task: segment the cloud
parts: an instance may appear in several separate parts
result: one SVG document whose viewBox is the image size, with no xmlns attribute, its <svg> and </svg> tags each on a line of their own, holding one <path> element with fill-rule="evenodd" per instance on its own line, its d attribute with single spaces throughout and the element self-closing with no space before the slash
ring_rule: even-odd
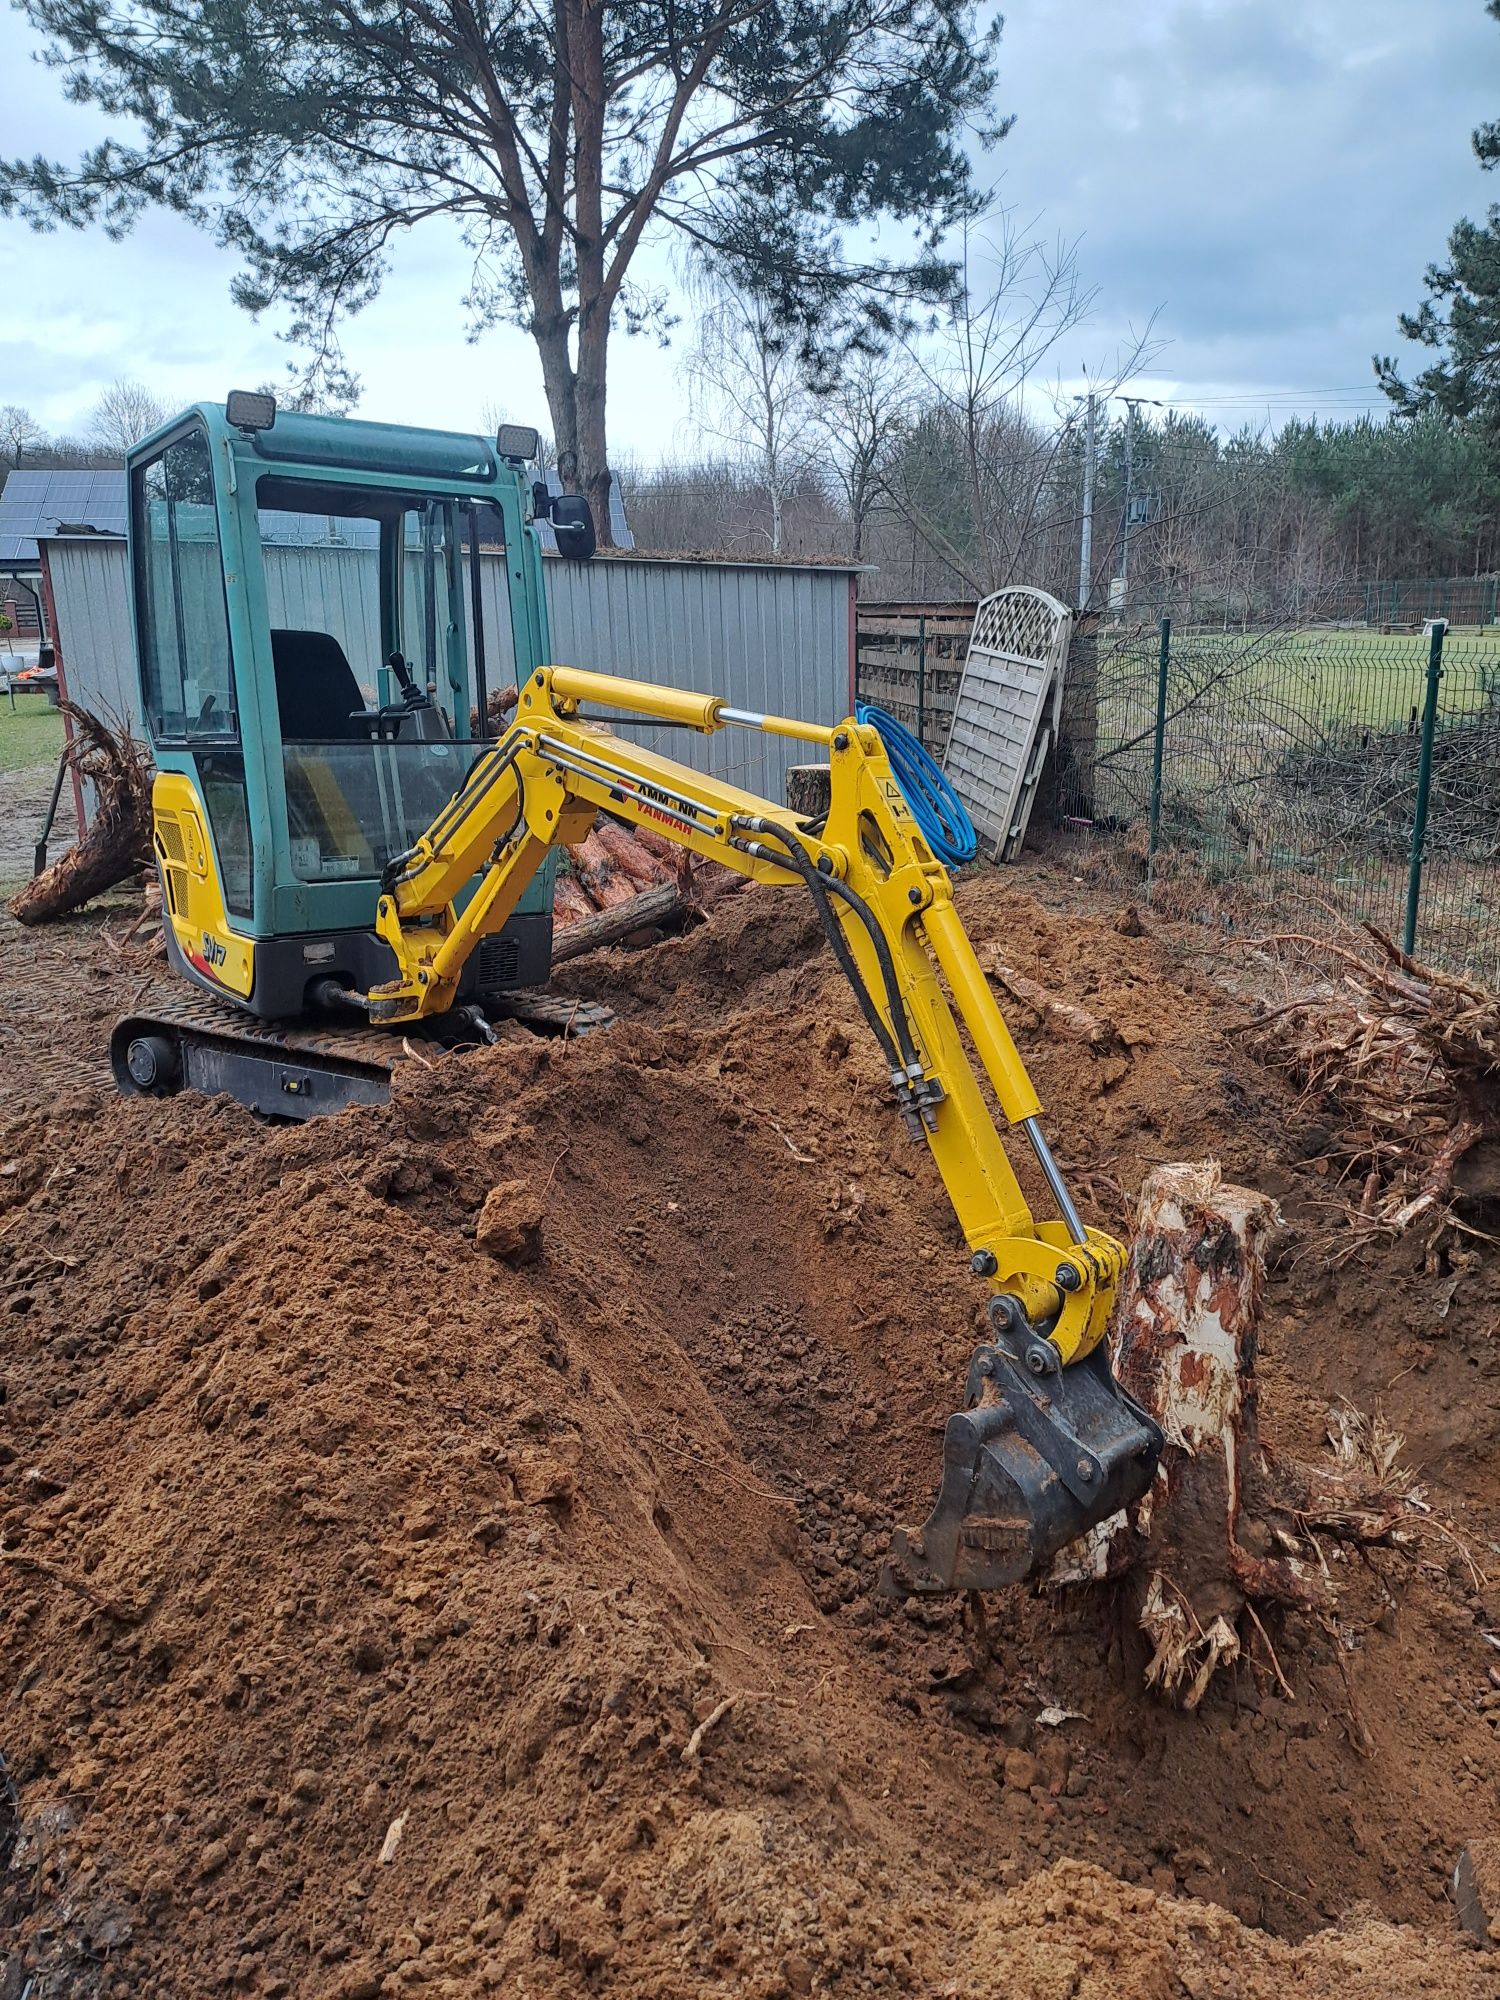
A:
<svg viewBox="0 0 1500 2000">
<path fill-rule="evenodd" d="M 1068 336 L 1054 363 L 1072 388 L 1157 310 L 1167 346 L 1144 393 L 1180 395 L 1233 422 L 1259 398 L 1309 408 L 1384 407 L 1371 385 L 1370 353 L 1397 346 L 1396 315 L 1420 301 L 1422 272 L 1461 213 L 1479 214 L 1500 189 L 1472 160 L 1470 128 L 1495 114 L 1500 31 L 1475 0 L 1024 0 L 1011 0 L 1002 41 L 1000 108 L 1019 114 L 1013 133 L 983 164 L 1008 204 L 1051 236 L 1078 237 L 1082 277 L 1101 293 L 1092 322 Z M 280 375 L 288 357 L 273 324 L 255 324 L 228 301 L 234 262 L 173 216 L 152 215 L 119 245 L 97 233 L 34 235 L 17 222 L 0 223 L 8 308 L 0 334 L 0 400 L 25 402 L 53 429 L 78 427 L 107 381 L 128 374 L 183 402 Z M 459 307 L 469 264 L 457 237 L 431 228 L 398 248 L 383 297 L 347 329 L 367 414 L 469 428 L 488 402 L 545 421 L 539 370 L 529 340 L 507 328 L 468 344 Z M 611 423 L 616 452 L 652 459 L 670 444 L 685 400 L 677 373 L 682 349 L 619 338 L 612 348 Z M 5 150 L 71 156 L 106 128 L 96 110 L 65 104 L 57 76 L 37 69 L 7 95 Z M 17 65 L 34 41 L 14 14 L 6 22 Z"/>
<path fill-rule="evenodd" d="M 1476 166 L 1468 141 L 1472 125 L 1493 114 L 1500 32 L 1477 0 L 1320 0 L 1317 8 L 1276 0 L 1017 0 L 1006 12 L 1002 96 L 1021 116 L 998 155 L 1004 198 L 1026 213 L 1045 207 L 1048 225 L 1079 237 L 1082 273 L 1102 293 L 1091 333 L 1099 355 L 1158 308 L 1170 346 L 1152 372 L 1164 382 L 1225 395 L 1353 386 L 1375 407 L 1369 355 L 1397 346 L 1396 314 L 1419 301 L 1422 275 L 1459 215 L 1500 195 Z"/>
</svg>

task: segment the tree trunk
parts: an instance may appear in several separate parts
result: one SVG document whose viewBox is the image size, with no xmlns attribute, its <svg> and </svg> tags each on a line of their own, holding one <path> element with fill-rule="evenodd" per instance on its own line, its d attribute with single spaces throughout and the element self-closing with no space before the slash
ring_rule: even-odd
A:
<svg viewBox="0 0 1500 2000">
<path fill-rule="evenodd" d="M 573 130 L 575 241 L 579 306 L 575 382 L 577 465 L 577 488 L 589 501 L 600 547 L 614 547 L 610 516 L 610 476 L 607 463 L 606 410 L 607 348 L 612 307 L 624 267 L 608 282 L 605 257 L 603 162 L 606 92 L 602 5 L 596 0 L 562 0 L 566 22 Z"/>
<path fill-rule="evenodd" d="M 576 465 L 578 449 L 577 436 L 576 383 L 569 350 L 568 320 L 559 303 L 557 311 L 545 319 L 539 314 L 532 317 L 531 332 L 541 359 L 545 394 L 552 423 L 559 469 Z M 565 475 L 562 482 L 567 490 L 576 490 L 576 479 Z"/>
<path fill-rule="evenodd" d="M 1235 1661 L 1255 1634 L 1257 1604 L 1327 1616 L 1338 1601 L 1335 1575 L 1318 1553 L 1317 1534 L 1367 1544 L 1400 1540 L 1408 1482 L 1394 1467 L 1394 1444 L 1351 1415 L 1337 1466 L 1326 1470 L 1268 1458 L 1260 1443 L 1255 1370 L 1267 1248 L 1280 1217 L 1269 1197 L 1224 1183 L 1216 1163 L 1159 1167 L 1144 1182 L 1133 1249 L 1116 1319 L 1116 1372 L 1125 1390 L 1153 1414 L 1168 1435 L 1155 1482 L 1130 1519 L 1119 1515 L 1059 1557 L 1051 1579 L 1060 1585 L 1123 1575 L 1135 1617 L 1152 1648 L 1146 1683 L 1185 1708 L 1199 1705 L 1217 1668 Z"/>
<path fill-rule="evenodd" d="M 587 497 L 594 519 L 599 547 L 614 547 L 610 513 L 611 476 L 607 462 L 606 435 L 606 369 L 607 307 L 601 305 L 581 316 L 575 394 L 577 414 L 577 489 Z"/>
</svg>

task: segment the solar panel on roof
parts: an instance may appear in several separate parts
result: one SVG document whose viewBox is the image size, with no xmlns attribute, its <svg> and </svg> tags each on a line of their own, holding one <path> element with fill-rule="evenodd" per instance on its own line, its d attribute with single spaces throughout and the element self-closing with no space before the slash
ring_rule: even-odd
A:
<svg viewBox="0 0 1500 2000">
<path fill-rule="evenodd" d="M 126 482 L 122 470 L 93 470 L 23 469 L 10 473 L 0 498 L 0 563 L 33 564 L 39 560 L 36 537 L 57 532 L 61 525 L 111 534 L 124 534 L 126 517 Z"/>
</svg>

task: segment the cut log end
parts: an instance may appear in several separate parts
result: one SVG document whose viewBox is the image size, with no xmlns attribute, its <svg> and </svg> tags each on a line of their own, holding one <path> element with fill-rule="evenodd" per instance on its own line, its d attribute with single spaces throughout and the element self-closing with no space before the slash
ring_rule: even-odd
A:
<svg viewBox="0 0 1500 2000">
<path fill-rule="evenodd" d="M 789 810 L 802 817 L 812 818 L 827 814 L 831 804 L 831 768 L 826 762 L 789 766 L 785 776 L 785 798 Z"/>
</svg>

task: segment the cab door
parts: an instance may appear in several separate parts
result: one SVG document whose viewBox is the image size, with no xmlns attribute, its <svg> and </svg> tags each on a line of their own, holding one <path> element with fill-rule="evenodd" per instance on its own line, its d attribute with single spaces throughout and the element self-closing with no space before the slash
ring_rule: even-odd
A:
<svg viewBox="0 0 1500 2000">
<path fill-rule="evenodd" d="M 131 542 L 133 595 L 142 708 L 158 771 L 153 791 L 153 845 L 162 880 L 165 911 L 175 944 L 188 967 L 204 984 L 247 997 L 253 984 L 253 948 L 248 932 L 253 913 L 252 841 L 210 443 L 202 424 L 193 424 L 153 455 L 131 465 Z"/>
</svg>

